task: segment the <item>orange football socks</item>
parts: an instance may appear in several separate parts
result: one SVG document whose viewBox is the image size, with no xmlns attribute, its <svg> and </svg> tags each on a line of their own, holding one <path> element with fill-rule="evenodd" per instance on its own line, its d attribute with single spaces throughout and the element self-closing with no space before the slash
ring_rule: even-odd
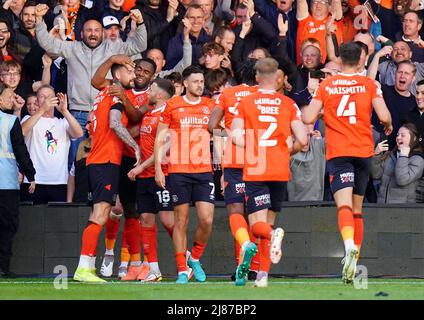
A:
<svg viewBox="0 0 424 320">
<path fill-rule="evenodd" d="M 113 250 L 115 245 L 116 240 L 120 225 L 120 221 L 118 220 L 116 221 L 109 218 L 106 223 L 105 228 L 106 226 L 106 231 L 105 242 L 106 250 Z"/>
<path fill-rule="evenodd" d="M 96 255 L 98 240 L 100 234 L 102 229 L 102 226 L 93 222 L 89 221 L 85 229 L 84 230 L 82 237 L 82 244 L 81 255 L 91 256 L 95 256 Z"/>
<path fill-rule="evenodd" d="M 355 238 L 354 237 L 354 230 L 355 226 L 354 222 L 353 213 L 351 208 L 347 206 L 343 206 L 338 209 L 338 223 L 340 232 L 344 241 Z"/>
<path fill-rule="evenodd" d="M 178 272 L 187 272 L 188 270 L 186 260 L 186 252 L 180 252 L 175 254 L 176 259 L 177 267 Z"/>
<path fill-rule="evenodd" d="M 271 234 L 272 230 L 271 226 L 268 223 L 260 221 L 255 223 L 252 226 L 252 232 L 255 237 L 262 239 L 266 239 L 271 240 Z"/>
<path fill-rule="evenodd" d="M 192 248 L 191 254 L 191 258 L 194 260 L 199 260 L 203 253 L 206 246 L 206 243 L 202 243 L 195 241 Z"/>
<path fill-rule="evenodd" d="M 363 240 L 364 226 L 363 220 L 362 213 L 355 213 L 353 214 L 354 222 L 354 242 L 357 247 L 358 247 L 359 251 L 360 251 Z"/>
</svg>

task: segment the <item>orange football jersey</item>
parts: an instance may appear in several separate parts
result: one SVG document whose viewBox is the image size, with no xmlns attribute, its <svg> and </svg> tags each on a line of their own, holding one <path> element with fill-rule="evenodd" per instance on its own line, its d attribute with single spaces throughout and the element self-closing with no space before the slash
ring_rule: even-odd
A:
<svg viewBox="0 0 424 320">
<path fill-rule="evenodd" d="M 164 110 L 166 106 L 160 106 L 162 107 L 153 108 L 146 113 L 143 118 L 140 128 L 140 139 L 139 139 L 141 154 L 141 158 L 143 162 L 153 155 L 154 151 L 154 145 L 157 131 L 157 127 L 160 119 L 161 114 Z M 155 168 L 154 164 L 143 171 L 139 176 L 141 178 L 148 178 L 155 177 Z M 168 166 L 165 164 L 162 165 L 162 171 L 166 176 L 168 172 Z"/>
<path fill-rule="evenodd" d="M 108 87 L 105 87 L 98 95 L 94 104 L 93 110 L 92 133 L 92 145 L 91 150 L 87 158 L 87 165 L 92 164 L 99 164 L 112 163 L 120 166 L 123 150 L 123 142 L 110 127 L 110 119 L 109 114 L 112 106 L 122 102 L 116 97 L 112 97 L 108 95 Z M 127 124 L 128 120 L 124 112 L 122 112 L 122 122 L 125 127 Z"/>
<path fill-rule="evenodd" d="M 166 107 L 160 119 L 161 122 L 169 125 L 169 130 L 171 138 L 170 154 L 168 168 L 168 173 L 203 173 L 212 171 L 210 145 L 210 134 L 207 129 L 211 112 L 215 106 L 215 102 L 208 98 L 204 97 L 199 98 L 198 102 L 191 102 L 186 99 L 186 96 L 178 96 L 168 100 Z"/>
<path fill-rule="evenodd" d="M 374 145 L 371 126 L 372 100 L 378 97 L 382 98 L 382 93 L 379 85 L 376 81 L 364 76 L 357 74 L 339 74 L 322 81 L 314 94 L 313 98 L 322 102 L 324 109 L 324 121 L 326 125 L 326 158 L 331 159 L 335 157 L 353 157 L 366 158 L 374 155 Z"/>
<path fill-rule="evenodd" d="M 290 177 L 290 170 L 289 166 L 290 154 L 286 141 L 291 134 L 291 121 L 300 120 L 301 113 L 294 101 L 280 93 L 273 91 L 258 89 L 258 91 L 250 95 L 241 101 L 238 106 L 238 113 L 234 118 L 239 118 L 244 120 L 245 135 L 245 162 L 243 170 L 243 181 L 289 181 Z"/>
<path fill-rule="evenodd" d="M 224 119 L 227 136 L 222 163 L 224 168 L 242 168 L 244 164 L 244 150 L 232 143 L 231 136 L 231 126 L 234 116 L 237 112 L 237 107 L 240 101 L 252 93 L 258 90 L 258 86 L 250 86 L 243 84 L 233 87 L 224 89 L 218 98 L 217 104 L 224 112 Z"/>
<path fill-rule="evenodd" d="M 148 95 L 148 89 L 143 91 L 137 91 L 133 89 L 128 89 L 130 90 L 126 90 L 126 94 L 131 102 L 135 108 L 139 108 L 143 105 L 147 103 Z M 129 146 L 125 144 L 124 143 L 123 155 L 127 156 L 128 157 L 135 158 L 135 153 L 133 149 Z M 128 129 L 138 125 L 140 128 L 140 123 L 138 124 L 133 123 L 129 121 L 128 125 L 127 126 Z M 139 142 L 139 137 L 134 138 L 134 139 L 138 144 Z"/>
</svg>

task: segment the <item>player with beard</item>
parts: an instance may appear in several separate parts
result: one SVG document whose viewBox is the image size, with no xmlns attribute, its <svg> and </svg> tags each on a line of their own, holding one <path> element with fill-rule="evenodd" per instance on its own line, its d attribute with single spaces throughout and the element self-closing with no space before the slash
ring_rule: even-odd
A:
<svg viewBox="0 0 424 320">
<path fill-rule="evenodd" d="M 342 71 L 338 75 L 327 78 L 320 83 L 314 94 L 309 106 L 304 108 L 301 119 L 307 124 L 314 124 L 319 114 L 323 108 L 326 128 L 326 156 L 331 188 L 337 206 L 339 231 L 344 242 L 345 256 L 343 260 L 342 280 L 346 283 L 353 283 L 363 238 L 364 227 L 362 216 L 362 210 L 363 200 L 370 174 L 371 160 L 374 155 L 374 146 L 371 122 L 371 115 L 373 108 L 382 126 L 385 134 L 390 135 L 393 129 L 392 118 L 384 100 L 381 89 L 376 81 L 356 73 L 361 53 L 361 48 L 355 41 L 341 44 L 340 55 L 342 62 Z"/>
<path fill-rule="evenodd" d="M 155 170 L 155 181 L 163 189 L 170 189 L 172 202 L 174 206 L 174 216 L 175 220 L 173 237 L 178 273 L 177 284 L 188 284 L 189 276 L 189 267 L 193 269 L 196 280 L 200 282 L 206 281 L 206 276 L 199 261 L 206 246 L 212 230 L 215 195 L 215 187 L 212 172 L 210 146 L 210 135 L 207 128 L 211 112 L 216 103 L 210 99 L 202 96 L 204 89 L 204 76 L 202 70 L 194 66 L 190 66 L 183 71 L 183 82 L 186 89 L 186 95 L 175 97 L 167 101 L 166 107 L 160 118 L 154 148 Z M 194 237 L 194 244 L 191 251 L 191 255 L 187 258 L 187 231 L 189 219 L 189 204 L 194 201 L 197 210 L 198 222 Z M 168 167 L 168 183 L 162 169 L 162 160 L 166 151 L 165 145 L 167 132 L 171 133 L 170 152 Z"/>
<path fill-rule="evenodd" d="M 146 260 L 145 263 L 141 264 L 139 233 L 140 235 L 140 216 L 136 211 L 136 183 L 128 179 L 127 174 L 133 167 L 135 160 L 135 156 L 133 150 L 124 145 L 120 174 L 119 197 L 121 203 L 122 203 L 125 220 L 123 235 L 123 241 L 124 245 L 121 248 L 121 264 L 119 272 L 120 278 L 124 281 L 140 279 L 144 279 L 149 272 L 149 265 Z M 132 113 L 133 117 L 128 123 L 127 128 L 132 137 L 138 141 L 140 132 L 140 121 L 142 116 L 147 110 L 147 98 L 149 86 L 156 69 L 156 65 L 151 59 L 141 59 L 137 60 L 133 63 L 130 58 L 124 55 L 116 55 L 108 59 L 97 71 L 92 80 L 92 84 L 99 89 L 111 84 L 111 80 L 105 78 L 109 69 L 113 63 L 124 65 L 135 65 L 134 89 L 124 90 L 119 86 L 113 86 L 109 87 L 109 95 L 118 96 Z M 110 277 L 113 271 L 114 255 L 114 247 L 120 224 L 120 215 L 111 210 L 110 218 L 106 224 L 106 250 L 102 264 L 101 273 L 104 276 Z M 131 260 L 130 266 L 127 273 L 128 260 L 124 258 L 129 256 Z M 128 249 L 128 254 L 124 253 Z"/>
<path fill-rule="evenodd" d="M 154 151 L 154 145 L 157 127 L 159 123 L 159 119 L 166 105 L 166 101 L 175 95 L 175 89 L 171 81 L 157 78 L 151 86 L 149 93 L 148 101 L 150 109 L 143 117 L 142 123 L 140 127 L 140 146 L 142 163 L 128 172 L 128 177 L 133 180 L 137 179 L 137 209 L 139 214 L 141 214 L 143 251 L 148 260 L 150 271 L 149 275 L 144 279 L 138 279 L 147 282 L 154 282 L 161 281 L 162 277 L 158 266 L 157 247 L 157 233 L 156 216 L 158 213 L 162 224 L 172 238 L 174 223 L 174 213 L 169 190 L 160 188 L 155 182 Z M 168 171 L 165 163 L 161 168 L 166 176 Z"/>
<path fill-rule="evenodd" d="M 125 127 L 128 122 L 128 118 L 124 112 L 124 102 L 117 97 L 108 95 L 109 88 L 105 87 L 99 94 L 93 109 L 92 136 L 92 149 L 87 158 L 87 163 L 89 179 L 89 188 L 93 205 L 93 209 L 90 215 L 88 223 L 82 235 L 82 248 L 78 267 L 74 275 L 74 280 L 85 282 L 106 282 L 95 275 L 95 264 L 98 239 L 103 226 L 107 221 L 112 207 L 115 203 L 119 185 L 119 173 L 124 143 L 130 146 L 135 151 L 137 165 L 140 159 L 140 151 L 137 143 Z M 113 64 L 111 68 L 114 83 L 126 89 L 133 87 L 135 78 L 134 69 L 128 66 Z"/>
</svg>

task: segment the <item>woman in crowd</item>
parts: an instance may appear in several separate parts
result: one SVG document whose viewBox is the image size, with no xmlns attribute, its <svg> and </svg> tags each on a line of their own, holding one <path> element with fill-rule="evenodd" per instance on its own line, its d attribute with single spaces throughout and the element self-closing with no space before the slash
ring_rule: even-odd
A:
<svg viewBox="0 0 424 320">
<path fill-rule="evenodd" d="M 402 126 L 399 130 L 396 139 L 396 146 L 392 151 L 388 152 L 388 144 L 387 140 L 380 142 L 375 149 L 375 156 L 372 162 L 372 177 L 375 179 L 381 179 L 381 184 L 378 196 L 378 203 L 416 203 L 416 186 L 423 173 L 424 165 L 423 151 L 418 139 L 419 135 L 415 125 L 408 123 Z"/>
</svg>

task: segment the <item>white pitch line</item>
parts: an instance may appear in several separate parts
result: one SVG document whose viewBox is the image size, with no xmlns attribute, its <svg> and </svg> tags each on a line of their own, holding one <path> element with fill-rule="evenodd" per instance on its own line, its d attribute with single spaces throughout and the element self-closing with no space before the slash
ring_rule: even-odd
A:
<svg viewBox="0 0 424 320">
<path fill-rule="evenodd" d="M 132 282 L 110 281 L 106 283 L 91 283 L 75 282 L 69 279 L 68 284 L 71 285 L 126 285 L 136 285 L 140 286 L 147 285 L 178 285 L 174 282 L 162 282 L 150 283 Z M 270 281 L 268 285 L 278 284 L 291 285 L 289 284 L 300 285 L 342 285 L 342 281 L 315 281 L 311 282 L 301 281 Z M 417 280 L 416 282 L 412 281 L 395 281 L 391 282 L 385 281 L 368 281 L 368 285 L 411 285 L 424 286 L 424 281 Z M 44 281 L 0 281 L 0 285 L 11 284 L 49 284 L 54 285 L 53 281 L 46 282 Z M 196 285 L 200 286 L 205 285 L 223 285 L 234 286 L 234 282 L 207 282 L 201 283 L 195 282 L 191 282 L 187 285 Z M 245 285 L 249 288 L 249 283 Z"/>
</svg>

